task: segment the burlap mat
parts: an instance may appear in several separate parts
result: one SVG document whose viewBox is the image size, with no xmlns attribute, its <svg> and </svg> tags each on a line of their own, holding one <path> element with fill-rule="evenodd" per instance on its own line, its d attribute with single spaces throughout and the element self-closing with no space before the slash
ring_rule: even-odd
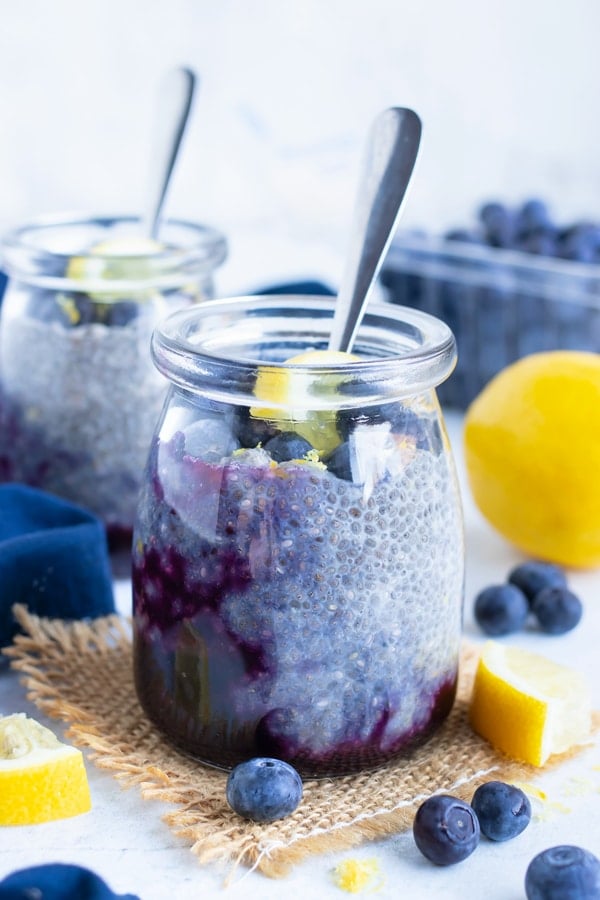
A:
<svg viewBox="0 0 600 900">
<path fill-rule="evenodd" d="M 138 785 L 144 797 L 174 803 L 175 809 L 163 817 L 175 833 L 185 839 L 201 862 L 215 861 L 253 866 L 272 877 L 282 877 L 294 863 L 312 854 L 344 849 L 409 828 L 417 806 L 433 792 L 442 790 L 469 800 L 477 785 L 491 778 L 527 780 L 540 771 L 513 762 L 495 753 L 488 744 L 474 734 L 467 723 L 467 707 L 476 661 L 476 651 L 468 646 L 463 649 L 458 697 L 451 715 L 434 738 L 408 758 L 367 774 L 304 782 L 304 798 L 293 816 L 265 826 L 244 821 L 230 810 L 225 800 L 226 774 L 201 766 L 172 748 L 146 719 L 137 702 L 132 677 L 130 631 L 127 622 L 116 614 L 89 623 L 42 619 L 28 613 L 24 607 L 15 607 L 15 614 L 25 633 L 16 637 L 14 645 L 4 651 L 12 660 L 12 666 L 21 672 L 31 700 L 48 715 L 69 723 L 67 735 L 74 743 L 90 749 L 95 765 L 110 770 L 124 785 Z"/>
</svg>

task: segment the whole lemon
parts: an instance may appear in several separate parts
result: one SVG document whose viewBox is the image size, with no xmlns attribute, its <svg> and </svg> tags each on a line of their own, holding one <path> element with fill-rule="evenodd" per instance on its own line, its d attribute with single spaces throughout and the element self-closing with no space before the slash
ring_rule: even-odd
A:
<svg viewBox="0 0 600 900">
<path fill-rule="evenodd" d="M 530 556 L 573 567 L 592 567 L 600 565 L 600 354 L 576 351 L 552 351 L 530 355 L 508 366 L 487 385 L 468 408 L 465 419 L 465 462 L 469 484 L 476 504 L 488 521 L 503 535 Z"/>
</svg>

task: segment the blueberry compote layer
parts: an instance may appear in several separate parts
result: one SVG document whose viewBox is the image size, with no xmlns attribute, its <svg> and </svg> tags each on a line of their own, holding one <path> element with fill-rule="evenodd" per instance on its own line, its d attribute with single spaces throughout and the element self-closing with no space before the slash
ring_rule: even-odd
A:
<svg viewBox="0 0 600 900">
<path fill-rule="evenodd" d="M 348 465 L 332 472 L 313 452 L 300 459 L 276 461 L 260 443 L 255 447 L 239 446 L 240 424 L 214 415 L 158 437 L 151 451 L 134 540 L 134 654 L 137 691 L 148 716 L 183 750 L 212 765 L 227 768 L 258 754 L 286 758 L 304 775 L 338 774 L 376 767 L 423 740 L 447 715 L 454 699 L 461 620 L 463 546 L 459 504 L 452 466 L 436 420 L 410 414 L 411 429 L 383 419 L 380 408 L 371 418 L 362 411 L 355 429 L 344 432 Z"/>
</svg>

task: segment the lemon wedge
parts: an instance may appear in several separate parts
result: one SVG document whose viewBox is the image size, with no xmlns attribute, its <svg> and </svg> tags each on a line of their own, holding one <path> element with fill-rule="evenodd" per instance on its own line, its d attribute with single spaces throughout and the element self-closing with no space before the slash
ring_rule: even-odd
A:
<svg viewBox="0 0 600 900">
<path fill-rule="evenodd" d="M 51 731 L 21 712 L 0 718 L 0 825 L 30 825 L 74 816 L 89 811 L 91 804 L 89 787 L 82 754 L 79 750 L 60 742 Z"/>
<path fill-rule="evenodd" d="M 274 421 L 282 430 L 293 431 L 306 439 L 316 450 L 320 457 L 325 457 L 339 445 L 341 439 L 336 426 L 336 410 L 316 410 L 312 408 L 320 397 L 334 395 L 343 378 L 332 374 L 317 376 L 305 371 L 291 368 L 275 368 L 259 367 L 254 392 L 261 404 L 251 409 L 251 416 Z M 345 364 L 360 359 L 356 355 L 340 351 L 310 350 L 296 355 L 286 360 L 285 365 L 307 365 L 324 366 Z M 277 404 L 273 408 L 267 404 Z"/>
<path fill-rule="evenodd" d="M 143 279 L 151 276 L 152 272 L 144 258 L 152 256 L 164 250 L 164 245 L 152 239 L 141 237 L 123 237 L 110 239 L 100 242 L 91 247 L 87 255 L 70 257 L 65 274 L 67 278 L 77 281 L 83 281 L 91 279 L 122 280 L 132 280 Z"/>
<path fill-rule="evenodd" d="M 551 755 L 565 752 L 575 745 L 585 742 L 591 731 L 591 697 L 589 687 L 581 673 L 552 661 L 543 656 L 512 646 L 507 646 L 491 641 L 484 645 L 479 661 L 469 708 L 469 719 L 474 730 L 499 750 L 514 759 L 536 766 L 542 766 Z"/>
</svg>

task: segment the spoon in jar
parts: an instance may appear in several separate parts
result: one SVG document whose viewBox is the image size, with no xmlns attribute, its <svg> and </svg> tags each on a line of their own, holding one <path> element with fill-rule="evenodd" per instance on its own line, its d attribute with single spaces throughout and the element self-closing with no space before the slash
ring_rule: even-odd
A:
<svg viewBox="0 0 600 900">
<path fill-rule="evenodd" d="M 392 107 L 383 111 L 375 120 L 368 137 L 362 175 L 356 202 L 348 257 L 336 302 L 328 348 L 331 351 L 350 351 L 365 311 L 369 295 L 394 233 L 414 167 L 421 138 L 421 120 L 412 109 Z"/>
<path fill-rule="evenodd" d="M 143 234 L 153 240 L 157 239 L 166 197 L 190 114 L 197 80 L 195 75 L 189 68 L 179 67 L 169 71 L 160 83 L 157 101 L 155 134 L 151 149 L 150 179 L 148 183 L 146 209 L 142 219 Z"/>
</svg>

